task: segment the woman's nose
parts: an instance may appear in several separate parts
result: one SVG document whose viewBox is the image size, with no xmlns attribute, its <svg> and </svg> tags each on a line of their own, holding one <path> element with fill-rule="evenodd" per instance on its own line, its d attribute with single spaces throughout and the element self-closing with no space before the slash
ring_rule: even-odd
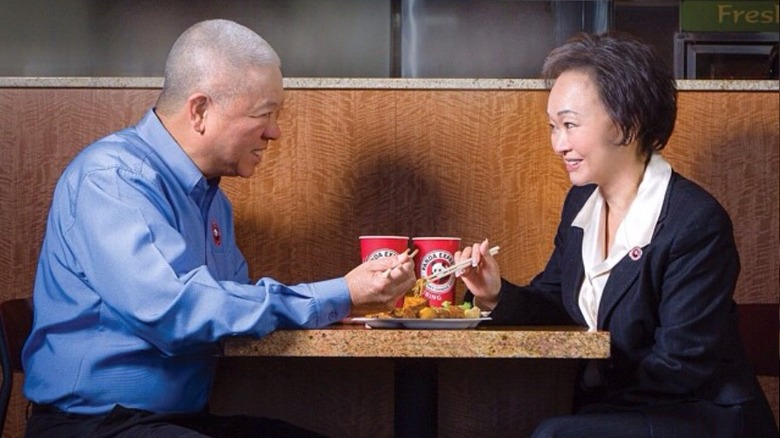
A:
<svg viewBox="0 0 780 438">
<path fill-rule="evenodd" d="M 555 153 L 561 154 L 567 150 L 568 150 L 568 145 L 565 134 L 560 132 L 554 132 L 551 136 L 551 142 L 552 148 Z"/>
</svg>

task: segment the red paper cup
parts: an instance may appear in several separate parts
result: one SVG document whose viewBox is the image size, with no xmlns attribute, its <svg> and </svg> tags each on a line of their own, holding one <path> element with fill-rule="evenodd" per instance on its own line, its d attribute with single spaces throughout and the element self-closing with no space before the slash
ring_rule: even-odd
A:
<svg viewBox="0 0 780 438">
<path fill-rule="evenodd" d="M 454 264 L 454 253 L 459 250 L 461 238 L 452 237 L 416 237 L 412 239 L 414 246 L 418 249 L 418 253 L 415 257 L 415 264 L 419 278 L 431 275 Z M 455 305 L 455 278 L 453 274 L 438 280 L 428 281 L 422 295 L 429 300 L 429 304 L 433 307 L 440 307 L 445 300 Z"/>
<path fill-rule="evenodd" d="M 409 237 L 401 236 L 393 236 L 388 235 L 384 236 L 359 236 L 360 241 L 361 259 L 364 262 L 385 257 L 393 257 L 407 250 L 409 246 Z"/>
<path fill-rule="evenodd" d="M 361 259 L 364 262 L 385 257 L 393 257 L 407 250 L 409 246 L 409 237 L 403 236 L 396 236 L 387 235 L 383 236 L 359 236 L 360 241 Z M 403 307 L 403 296 L 396 303 L 397 308 Z"/>
</svg>

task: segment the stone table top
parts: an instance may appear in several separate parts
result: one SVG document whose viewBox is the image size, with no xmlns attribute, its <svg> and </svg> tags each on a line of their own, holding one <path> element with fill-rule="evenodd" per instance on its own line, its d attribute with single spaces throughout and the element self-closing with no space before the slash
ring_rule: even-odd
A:
<svg viewBox="0 0 780 438">
<path fill-rule="evenodd" d="M 310 330 L 279 330 L 259 339 L 243 337 L 230 338 L 223 342 L 224 355 L 230 357 L 249 357 L 254 356 L 277 357 L 378 357 L 401 358 L 607 358 L 610 352 L 610 338 L 608 332 L 589 332 L 579 327 L 482 326 L 472 329 L 437 330 L 373 329 L 360 325 L 339 323 L 324 329 Z"/>
</svg>

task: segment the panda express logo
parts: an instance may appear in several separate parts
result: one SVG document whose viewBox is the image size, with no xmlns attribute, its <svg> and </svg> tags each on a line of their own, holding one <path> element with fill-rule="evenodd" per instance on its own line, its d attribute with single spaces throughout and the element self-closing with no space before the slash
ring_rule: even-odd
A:
<svg viewBox="0 0 780 438">
<path fill-rule="evenodd" d="M 420 272 L 421 276 L 432 276 L 454 264 L 454 256 L 449 252 L 441 250 L 434 250 L 424 255 L 420 263 Z M 455 281 L 454 275 L 449 275 L 440 279 L 429 281 L 426 285 L 426 289 L 430 292 L 439 294 L 450 291 Z"/>
<path fill-rule="evenodd" d="M 373 251 L 366 257 L 366 261 L 370 261 L 375 260 L 386 257 L 390 257 L 398 255 L 396 251 L 386 248 L 381 248 Z"/>
</svg>

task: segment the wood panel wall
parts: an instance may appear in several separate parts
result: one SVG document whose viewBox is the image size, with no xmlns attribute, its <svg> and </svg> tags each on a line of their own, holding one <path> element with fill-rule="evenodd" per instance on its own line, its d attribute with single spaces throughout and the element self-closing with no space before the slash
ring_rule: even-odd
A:
<svg viewBox="0 0 780 438">
<path fill-rule="evenodd" d="M 268 275 L 289 283 L 311 281 L 342 275 L 359 262 L 358 236 L 362 234 L 455 235 L 468 244 L 488 237 L 503 248 L 499 256 L 504 276 L 516 282 L 526 282 L 545 265 L 569 180 L 549 146 L 545 91 L 480 90 L 289 90 L 281 118 L 282 139 L 271 146 L 253 178 L 224 180 L 223 186 L 234 203 L 239 240 L 254 277 Z M 736 296 L 738 302 L 777 303 L 780 286 L 780 115 L 777 92 L 681 91 L 677 129 L 664 154 L 675 169 L 712 191 L 732 216 L 743 267 Z M 64 166 L 86 143 L 135 122 L 156 99 L 157 89 L 23 89 L 0 89 L 0 222 L 5 230 L 0 235 L 0 299 L 29 296 L 53 187 Z M 19 384 L 15 391 L 5 436 L 21 436 L 24 420 Z M 778 414 L 777 378 L 761 379 Z"/>
</svg>

